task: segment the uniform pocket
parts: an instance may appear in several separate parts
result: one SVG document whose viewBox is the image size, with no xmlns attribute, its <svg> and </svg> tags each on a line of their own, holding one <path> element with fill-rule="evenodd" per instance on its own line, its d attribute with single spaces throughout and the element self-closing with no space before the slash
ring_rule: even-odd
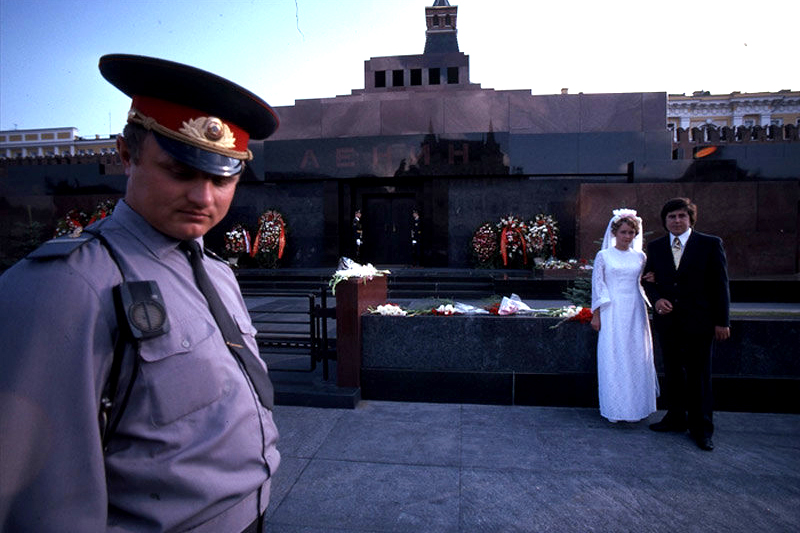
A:
<svg viewBox="0 0 800 533">
<path fill-rule="evenodd" d="M 257 355 L 259 354 L 259 350 L 256 338 L 257 333 L 257 329 L 253 326 L 249 315 L 234 314 L 233 317 L 236 324 L 246 344 L 253 353 Z"/>
<path fill-rule="evenodd" d="M 249 316 L 245 316 L 238 314 L 234 314 L 233 317 L 242 335 L 255 337 L 257 331 L 253 325 Z"/>
<path fill-rule="evenodd" d="M 199 316 L 172 323 L 168 334 L 142 342 L 140 356 L 143 361 L 141 368 L 141 376 L 151 402 L 151 414 L 153 423 L 157 426 L 166 425 L 213 403 L 221 397 L 224 387 L 223 383 L 213 366 L 214 342 L 213 335 L 217 328 Z"/>
</svg>

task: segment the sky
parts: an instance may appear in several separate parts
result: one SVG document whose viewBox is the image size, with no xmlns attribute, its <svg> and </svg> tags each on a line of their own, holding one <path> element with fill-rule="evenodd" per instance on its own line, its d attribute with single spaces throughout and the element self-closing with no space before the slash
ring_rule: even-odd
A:
<svg viewBox="0 0 800 533">
<path fill-rule="evenodd" d="M 131 101 L 99 75 L 97 60 L 108 52 L 154 56 L 199 67 L 237 82 L 275 106 L 289 106 L 302 99 L 328 98 L 364 88 L 364 61 L 374 57 L 422 54 L 425 42 L 425 10 L 434 0 L 0 0 L 0 130 L 75 127 L 84 138 L 120 132 Z M 570 93 L 645 92 L 690 93 L 701 90 L 716 93 L 800 90 L 796 33 L 800 4 L 797 0 L 549 0 L 449 0 L 458 7 L 458 49 L 470 57 L 470 82 L 495 90 L 529 90 L 534 95 L 557 94 L 567 87 Z"/>
</svg>

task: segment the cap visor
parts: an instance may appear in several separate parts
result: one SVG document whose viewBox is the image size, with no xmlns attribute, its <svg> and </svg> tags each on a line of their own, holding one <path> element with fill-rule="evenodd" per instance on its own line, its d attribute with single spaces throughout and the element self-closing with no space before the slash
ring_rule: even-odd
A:
<svg viewBox="0 0 800 533">
<path fill-rule="evenodd" d="M 202 149 L 164 136 L 156 132 L 152 132 L 161 149 L 168 153 L 173 158 L 193 168 L 209 174 L 228 177 L 241 173 L 244 167 L 242 160 L 229 157 Z"/>
</svg>

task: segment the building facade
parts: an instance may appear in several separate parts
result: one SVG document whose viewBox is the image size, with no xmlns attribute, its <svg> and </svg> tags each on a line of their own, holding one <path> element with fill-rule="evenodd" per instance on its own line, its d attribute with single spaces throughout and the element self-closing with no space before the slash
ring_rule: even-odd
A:
<svg viewBox="0 0 800 533">
<path fill-rule="evenodd" d="M 800 91 L 783 90 L 776 93 L 747 93 L 735 92 L 725 95 L 712 95 L 706 91 L 696 91 L 691 96 L 670 94 L 668 98 L 668 128 L 675 132 L 679 127 L 685 130 L 711 126 L 718 128 L 728 127 L 735 128 L 742 126 L 751 128 L 758 126 L 765 128 L 772 126 L 781 128 L 787 125 L 800 126 Z"/>
<path fill-rule="evenodd" d="M 713 95 L 699 90 L 690 96 L 680 95 L 669 95 L 667 124 L 673 136 L 673 159 L 693 159 L 713 154 L 715 158 L 741 159 L 744 167 L 753 171 L 753 165 L 743 161 L 749 157 L 762 160 L 783 144 L 797 142 L 800 128 L 800 91 L 783 90 L 777 93 L 744 93 L 736 92 L 726 95 Z M 776 169 L 772 171 L 785 175 L 792 172 L 791 166 L 782 172 Z"/>
<path fill-rule="evenodd" d="M 79 137 L 77 128 L 60 128 L 14 130 L 0 131 L 0 158 L 49 157 L 104 154 L 112 154 L 116 152 L 116 136 L 103 137 L 96 135 L 92 138 Z"/>
</svg>

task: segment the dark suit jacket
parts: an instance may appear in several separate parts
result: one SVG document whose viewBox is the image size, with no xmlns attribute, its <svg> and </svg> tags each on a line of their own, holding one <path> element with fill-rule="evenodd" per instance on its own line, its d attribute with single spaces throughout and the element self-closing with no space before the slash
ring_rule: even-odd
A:
<svg viewBox="0 0 800 533">
<path fill-rule="evenodd" d="M 665 298 L 673 304 L 673 312 L 664 316 L 654 314 L 654 324 L 657 328 L 675 320 L 680 320 L 681 326 L 697 331 L 710 329 L 713 334 L 713 326 L 729 326 L 729 305 L 730 301 L 726 258 L 720 238 L 693 230 L 686 244 L 678 270 L 675 269 L 671 248 L 671 236 L 668 234 L 649 243 L 647 247 L 647 260 L 644 272 L 655 272 L 655 283 L 643 282 L 644 288 L 653 306 L 658 299 Z"/>
</svg>

